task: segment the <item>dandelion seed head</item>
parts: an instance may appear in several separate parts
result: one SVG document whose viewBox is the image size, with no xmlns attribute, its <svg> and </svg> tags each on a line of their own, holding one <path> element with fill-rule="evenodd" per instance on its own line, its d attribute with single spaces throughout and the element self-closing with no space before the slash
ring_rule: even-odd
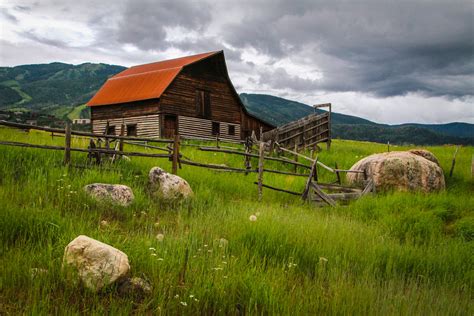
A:
<svg viewBox="0 0 474 316">
<path fill-rule="evenodd" d="M 160 242 L 162 242 L 164 239 L 164 235 L 160 233 L 161 234 L 157 234 L 156 236 L 156 239 Z"/>
<path fill-rule="evenodd" d="M 257 220 L 257 216 L 255 215 L 251 215 L 249 218 L 250 221 L 255 222 Z"/>
</svg>

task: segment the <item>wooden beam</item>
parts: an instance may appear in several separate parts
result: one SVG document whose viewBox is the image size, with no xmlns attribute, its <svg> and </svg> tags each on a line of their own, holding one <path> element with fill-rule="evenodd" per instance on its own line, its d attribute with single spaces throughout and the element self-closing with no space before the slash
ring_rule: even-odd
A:
<svg viewBox="0 0 474 316">
<path fill-rule="evenodd" d="M 316 183 L 312 182 L 311 181 L 311 185 L 317 195 L 324 201 L 329 205 L 334 206 L 336 206 L 337 205 L 335 201 L 325 193 L 321 190 L 321 189 Z"/>
<path fill-rule="evenodd" d="M 287 190 L 278 188 L 261 183 L 262 187 L 268 188 L 273 190 L 290 194 L 300 196 L 301 194 L 297 192 Z M 254 182 L 254 184 L 259 184 L 259 182 Z"/>
<path fill-rule="evenodd" d="M 301 197 L 304 202 L 307 199 L 311 184 L 313 180 L 313 177 L 316 171 L 318 158 L 317 156 L 311 167 L 311 170 L 306 182 L 305 188 Z"/>
</svg>

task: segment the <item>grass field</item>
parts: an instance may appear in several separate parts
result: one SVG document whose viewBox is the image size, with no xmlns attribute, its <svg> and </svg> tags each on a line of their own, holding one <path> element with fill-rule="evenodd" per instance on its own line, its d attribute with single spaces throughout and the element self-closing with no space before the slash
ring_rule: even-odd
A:
<svg viewBox="0 0 474 316">
<path fill-rule="evenodd" d="M 309 314 L 410 315 L 473 315 L 474 245 L 474 181 L 469 174 L 473 147 L 464 147 L 459 150 L 453 177 L 447 179 L 447 191 L 435 194 L 407 193 L 386 193 L 364 198 L 346 206 L 317 208 L 302 204 L 299 198 L 263 189 L 263 202 L 257 202 L 256 175 L 232 174 L 185 166 L 178 173 L 190 183 L 196 195 L 190 203 L 172 205 L 150 199 L 146 193 L 148 171 L 155 165 L 170 171 L 171 164 L 164 159 L 136 158 L 113 165 L 83 169 L 62 167 L 62 152 L 0 146 L 0 314 L 178 314 L 195 315 L 282 314 L 305 315 Z M 128 255 L 134 276 L 146 278 L 153 286 L 153 293 L 141 300 L 120 296 L 114 288 L 95 294 L 75 285 L 62 274 L 61 265 L 64 247 L 81 233 L 116 247 Z M 387 150 L 385 145 L 351 141 L 335 140 L 330 152 L 321 152 L 318 159 L 331 166 L 337 161 L 341 168 L 348 168 L 364 156 Z M 126 184 L 132 188 L 136 198 L 128 209 L 90 200 L 82 190 L 83 186 L 95 182 Z M 41 144 L 62 144 L 63 138 L 52 138 L 46 133 L 0 129 L 0 139 L 33 142 Z M 242 157 L 196 151 L 193 147 L 183 147 L 182 153 L 191 159 L 242 167 Z M 264 183 L 297 191 L 303 191 L 305 178 L 265 174 Z M 437 156 L 445 173 L 449 172 L 454 146 L 426 148 Z M 185 283 L 180 285 L 179 279 L 187 248 L 189 252 Z M 72 153 L 73 165 L 86 164 L 85 154 Z M 34 278 L 30 276 L 30 268 L 41 268 L 49 271 Z M 324 180 L 334 180 L 332 175 L 320 170 Z M 74 146 L 86 146 L 87 140 L 76 140 Z M 103 219 L 111 223 L 105 227 L 99 225 Z M 165 236 L 161 242 L 156 239 L 158 232 Z M 248 220 L 255 213 L 258 221 Z M 270 162 L 269 167 L 282 167 Z"/>
</svg>

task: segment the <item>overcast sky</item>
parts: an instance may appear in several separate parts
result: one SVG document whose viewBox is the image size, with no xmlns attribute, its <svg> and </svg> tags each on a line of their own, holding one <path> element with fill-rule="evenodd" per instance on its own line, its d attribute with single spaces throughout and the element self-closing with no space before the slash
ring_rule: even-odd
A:
<svg viewBox="0 0 474 316">
<path fill-rule="evenodd" d="M 22 1 L 0 0 L 0 65 L 4 66 L 59 61 L 69 63 L 99 62 L 128 66 L 215 50 L 224 50 L 231 78 L 238 92 L 271 94 L 310 104 L 332 102 L 334 111 L 358 116 L 384 123 L 441 123 L 457 121 L 474 123 L 474 2 L 449 0 L 441 1 L 383 1 L 318 1 L 238 0 L 228 1 L 88 0 L 44 0 Z"/>
</svg>

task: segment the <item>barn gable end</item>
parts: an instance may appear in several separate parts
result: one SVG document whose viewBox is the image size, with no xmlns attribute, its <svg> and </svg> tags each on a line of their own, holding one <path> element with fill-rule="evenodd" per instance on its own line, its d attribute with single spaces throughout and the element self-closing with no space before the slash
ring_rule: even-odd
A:
<svg viewBox="0 0 474 316">
<path fill-rule="evenodd" d="M 161 62 L 133 67 L 124 71 L 109 79 L 88 104 L 91 109 L 92 128 L 95 133 L 104 133 L 109 125 L 109 133 L 120 134 L 120 125 L 133 126 L 127 129 L 141 136 L 170 138 L 175 132 L 187 137 L 215 137 L 217 133 L 222 138 L 237 140 L 249 135 L 253 129 L 257 134 L 261 126 L 265 132 L 274 127 L 248 114 L 229 78 L 225 62 L 224 53 L 222 51 L 202 54 Z"/>
</svg>

